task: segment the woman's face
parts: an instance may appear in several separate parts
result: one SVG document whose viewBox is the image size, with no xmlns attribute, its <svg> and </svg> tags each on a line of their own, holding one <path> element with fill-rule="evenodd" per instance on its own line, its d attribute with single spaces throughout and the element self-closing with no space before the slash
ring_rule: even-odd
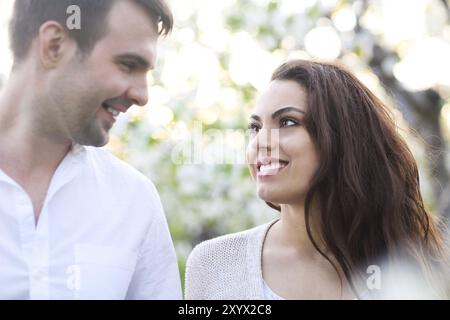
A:
<svg viewBox="0 0 450 320">
<path fill-rule="evenodd" d="M 247 151 L 247 159 L 251 174 L 256 181 L 257 193 L 263 200 L 277 204 L 294 204 L 302 202 L 308 189 L 310 180 L 317 169 L 319 160 L 317 153 L 309 134 L 303 124 L 303 119 L 307 106 L 307 96 L 304 88 L 294 81 L 274 80 L 262 94 L 250 119 L 250 139 Z"/>
</svg>

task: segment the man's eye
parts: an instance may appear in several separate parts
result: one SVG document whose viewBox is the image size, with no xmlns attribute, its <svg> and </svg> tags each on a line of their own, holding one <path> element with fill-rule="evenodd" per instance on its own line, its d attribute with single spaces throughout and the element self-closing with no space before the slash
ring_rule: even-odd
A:
<svg viewBox="0 0 450 320">
<path fill-rule="evenodd" d="M 136 68 L 135 67 L 134 63 L 130 62 L 122 62 L 121 64 L 124 69 L 128 72 L 132 71 Z"/>
</svg>

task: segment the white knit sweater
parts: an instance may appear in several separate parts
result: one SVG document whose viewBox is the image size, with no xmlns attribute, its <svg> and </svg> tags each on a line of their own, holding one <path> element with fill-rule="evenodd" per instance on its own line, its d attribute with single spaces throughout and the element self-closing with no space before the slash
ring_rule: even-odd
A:
<svg viewBox="0 0 450 320">
<path fill-rule="evenodd" d="M 229 299 L 240 300 L 245 300 L 264 299 L 263 283 L 261 262 L 262 260 L 262 247 L 267 232 L 271 225 L 278 220 L 275 220 L 252 229 L 211 239 L 201 243 L 194 248 L 188 258 L 186 267 L 185 288 L 185 293 L 186 299 L 193 300 L 201 299 L 202 300 L 210 299 L 223 300 Z"/>
</svg>

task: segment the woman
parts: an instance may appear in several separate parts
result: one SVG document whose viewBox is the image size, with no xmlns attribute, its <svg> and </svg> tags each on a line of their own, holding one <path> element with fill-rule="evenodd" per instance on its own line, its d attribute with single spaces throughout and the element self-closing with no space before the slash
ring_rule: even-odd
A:
<svg viewBox="0 0 450 320">
<path fill-rule="evenodd" d="M 416 297 L 445 298 L 444 275 L 448 272 L 447 253 L 438 223 L 425 211 L 419 188 L 418 170 L 411 152 L 398 133 L 386 107 L 351 73 L 336 65 L 297 60 L 283 64 L 274 72 L 271 83 L 262 95 L 250 120 L 251 137 L 247 152 L 250 171 L 256 181 L 257 195 L 270 206 L 281 212 L 279 219 L 253 229 L 203 242 L 194 249 L 188 259 L 186 273 L 186 299 L 345 299 L 402 297 L 403 293 L 414 291 L 425 295 Z M 392 295 L 391 289 L 402 285 L 399 276 L 408 271 L 405 280 L 414 279 L 399 296 Z M 390 284 L 382 279 L 395 279 Z"/>
</svg>

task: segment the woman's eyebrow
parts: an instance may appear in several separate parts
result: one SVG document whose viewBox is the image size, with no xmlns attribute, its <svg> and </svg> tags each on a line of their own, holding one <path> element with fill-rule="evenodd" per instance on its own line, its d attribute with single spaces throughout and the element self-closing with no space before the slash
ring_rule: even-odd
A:
<svg viewBox="0 0 450 320">
<path fill-rule="evenodd" d="M 295 107 L 292 107 L 288 106 L 290 107 L 285 107 L 278 110 L 273 113 L 271 117 L 273 119 L 280 116 L 281 114 L 293 111 L 305 114 L 305 112 Z M 257 121 L 261 121 L 261 118 L 257 115 L 254 114 L 250 116 L 250 119 L 253 119 Z"/>
<path fill-rule="evenodd" d="M 304 114 L 306 113 L 304 111 L 299 109 L 295 107 L 288 106 L 280 109 L 276 111 L 272 114 L 272 119 L 273 119 L 280 116 L 281 114 L 293 111 L 298 112 Z"/>
</svg>

